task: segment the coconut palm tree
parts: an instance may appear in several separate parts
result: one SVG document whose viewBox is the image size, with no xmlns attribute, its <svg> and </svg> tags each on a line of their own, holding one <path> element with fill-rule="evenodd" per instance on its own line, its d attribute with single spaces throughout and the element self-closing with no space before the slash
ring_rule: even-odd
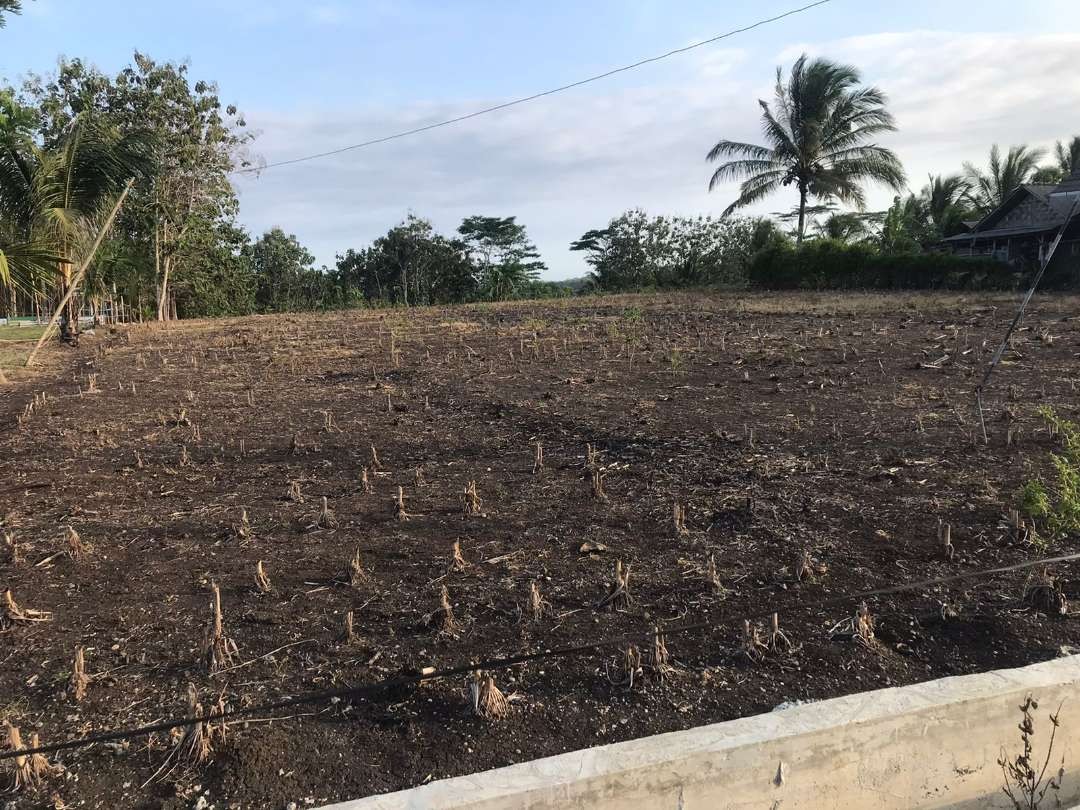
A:
<svg viewBox="0 0 1080 810">
<path fill-rule="evenodd" d="M 970 182 L 962 175 L 930 175 L 928 184 L 920 191 L 920 202 L 928 220 L 937 232 L 938 237 L 952 236 L 961 230 L 963 221 L 968 212 L 966 201 L 971 190 Z"/>
<path fill-rule="evenodd" d="M 10 238 L 5 248 L 8 283 L 38 282 L 41 271 L 51 270 L 51 283 L 61 299 L 71 286 L 74 265 L 83 259 L 98 228 L 124 182 L 150 167 L 150 138 L 143 132 L 122 133 L 115 127 L 84 113 L 73 119 L 54 149 L 47 150 L 26 139 L 0 142 L 0 217 Z M 69 341 L 77 338 L 77 301 L 71 296 L 62 321 L 61 338 Z"/>
<path fill-rule="evenodd" d="M 805 235 L 807 199 L 837 200 L 861 210 L 865 209 L 864 180 L 881 183 L 898 191 L 904 187 L 905 175 L 899 160 L 891 150 L 870 141 L 876 136 L 897 129 L 892 115 L 886 110 L 886 94 L 874 87 L 861 87 L 859 70 L 823 59 L 809 60 L 805 54 L 795 62 L 785 82 L 781 67 L 777 69 L 774 105 L 759 100 L 766 146 L 721 139 L 706 155 L 709 162 L 732 158 L 718 167 L 710 179 L 709 190 L 726 181 L 743 180 L 738 198 L 725 210 L 724 215 L 762 199 L 783 187 L 795 186 L 799 194 L 798 241 Z"/>
<path fill-rule="evenodd" d="M 984 172 L 969 162 L 964 164 L 964 175 L 970 186 L 967 196 L 971 204 L 979 214 L 984 216 L 1002 204 L 1011 193 L 1023 184 L 1030 183 L 1038 169 L 1038 164 L 1046 154 L 1044 150 L 1021 145 L 1010 147 L 1003 161 L 999 147 L 995 143 L 990 150 L 988 170 Z"/>
</svg>

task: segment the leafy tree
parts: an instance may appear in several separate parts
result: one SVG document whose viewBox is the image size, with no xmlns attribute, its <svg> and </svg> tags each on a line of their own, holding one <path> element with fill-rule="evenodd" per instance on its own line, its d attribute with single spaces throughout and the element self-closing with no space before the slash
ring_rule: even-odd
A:
<svg viewBox="0 0 1080 810">
<path fill-rule="evenodd" d="M 130 238 L 149 242 L 152 267 L 146 269 L 156 287 L 157 317 L 164 320 L 169 314 L 170 284 L 187 263 L 198 260 L 194 249 L 204 234 L 216 232 L 212 222 L 232 220 L 239 205 L 227 174 L 238 165 L 246 165 L 246 148 L 252 138 L 243 118 L 233 106 L 223 107 L 212 82 L 189 82 L 187 65 L 158 62 L 136 51 L 133 63 L 112 79 L 77 59 L 62 61 L 54 78 L 31 77 L 23 89 L 39 108 L 41 139 L 47 144 L 56 139 L 73 117 L 88 109 L 99 112 L 124 130 L 147 129 L 155 136 L 155 171 L 145 176 L 136 187 L 117 227 Z"/>
<path fill-rule="evenodd" d="M 834 212 L 825 220 L 815 224 L 818 236 L 822 238 L 849 243 L 866 241 L 872 237 L 873 233 L 870 225 L 866 217 L 854 212 Z"/>
<path fill-rule="evenodd" d="M 571 245 L 571 250 L 588 253 L 586 261 L 592 268 L 592 278 L 595 288 L 612 291 L 641 289 L 652 287 L 683 287 L 716 284 L 738 285 L 742 283 L 742 271 L 752 251 L 752 243 L 757 227 L 753 221 L 744 219 L 717 220 L 707 217 L 686 218 L 651 217 L 639 209 L 633 209 L 611 220 L 606 228 L 590 230 Z"/>
<path fill-rule="evenodd" d="M 1011 146 L 1003 160 L 999 148 L 996 144 L 991 147 L 988 169 L 983 171 L 970 162 L 964 163 L 964 175 L 970 187 L 967 193 L 967 197 L 971 205 L 980 216 L 984 216 L 1002 204 L 1010 194 L 1022 185 L 1031 182 L 1038 168 L 1038 164 L 1045 154 L 1044 150 L 1031 148 L 1025 145 Z"/>
<path fill-rule="evenodd" d="M 860 87 L 860 73 L 853 67 L 803 55 L 796 61 L 786 81 L 778 67 L 773 108 L 763 99 L 760 103 L 766 146 L 726 140 L 718 141 L 706 157 L 711 162 L 727 157 L 732 159 L 718 167 L 710 179 L 709 190 L 728 180 L 743 180 L 739 197 L 724 211 L 725 215 L 762 199 L 783 187 L 795 185 L 799 195 L 798 241 L 805 235 L 807 200 L 837 200 L 862 210 L 866 199 L 860 184 L 864 181 L 879 182 L 900 191 L 904 184 L 904 171 L 894 152 L 869 141 L 876 135 L 896 130 L 893 116 L 886 110 L 886 94 L 874 87 Z"/>
<path fill-rule="evenodd" d="M 516 217 L 497 218 L 477 215 L 465 218 L 458 229 L 472 259 L 477 259 L 481 285 L 486 297 L 492 300 L 502 300 L 513 297 L 539 278 L 546 265 L 541 261 L 535 246 L 528 238 L 525 227 L 516 223 Z"/>
<path fill-rule="evenodd" d="M 260 312 L 279 312 L 311 308 L 310 295 L 312 284 L 308 274 L 319 273 L 313 267 L 315 259 L 310 252 L 299 243 L 295 236 L 286 234 L 281 228 L 273 228 L 253 243 L 244 247 L 242 254 L 255 280 L 255 304 Z"/>
</svg>

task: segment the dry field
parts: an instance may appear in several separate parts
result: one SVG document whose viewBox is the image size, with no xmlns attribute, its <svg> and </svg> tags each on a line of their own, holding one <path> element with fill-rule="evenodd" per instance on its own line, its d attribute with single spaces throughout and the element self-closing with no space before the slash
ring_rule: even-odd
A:
<svg viewBox="0 0 1080 810">
<path fill-rule="evenodd" d="M 371 683 L 411 669 L 449 666 L 679 623 L 711 621 L 711 630 L 667 639 L 667 658 L 612 649 L 521 665 L 479 684 L 476 714 L 468 678 L 438 680 L 373 699 L 337 701 L 210 728 L 205 739 L 167 733 L 60 754 L 40 785 L 15 794 L 14 807 L 187 808 L 204 795 L 217 808 L 275 808 L 351 798 L 566 751 L 770 710 L 778 704 L 1045 660 L 1080 642 L 1075 616 L 1049 616 L 1022 603 L 1026 572 L 870 600 L 860 623 L 855 605 L 813 607 L 843 593 L 1022 561 L 1042 553 L 1005 521 L 1023 481 L 1046 467 L 1055 442 L 1034 410 L 1044 404 L 1076 419 L 1080 373 L 1080 300 L 1037 298 L 992 384 L 985 445 L 972 409 L 972 389 L 1013 312 L 1015 298 L 659 295 L 428 310 L 281 316 L 99 331 L 75 353 L 52 350 L 47 368 L 0 388 L 0 516 L 9 539 L 0 551 L 0 582 L 16 605 L 0 606 L 0 717 L 46 743 L 188 713 L 190 703 L 239 707 L 307 691 Z M 777 609 L 779 634 L 765 621 L 744 636 L 742 612 Z M 1078 588 L 1076 565 L 1054 570 L 1067 597 Z M 220 587 L 221 625 L 214 628 L 212 584 Z M 85 677 L 72 677 L 78 648 L 83 650 Z M 951 554 L 941 541 L 939 523 L 951 527 Z M 1053 547 L 1063 553 L 1080 547 L 1074 537 Z"/>
</svg>

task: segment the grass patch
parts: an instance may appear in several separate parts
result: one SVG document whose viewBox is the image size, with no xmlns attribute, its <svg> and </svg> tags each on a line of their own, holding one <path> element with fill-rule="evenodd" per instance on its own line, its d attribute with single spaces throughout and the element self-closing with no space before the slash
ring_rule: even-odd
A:
<svg viewBox="0 0 1080 810">
<path fill-rule="evenodd" d="M 37 325 L 26 327 L 15 325 L 8 324 L 4 325 L 0 325 L 0 341 L 35 341 L 39 339 L 44 330 L 44 325 Z"/>
</svg>

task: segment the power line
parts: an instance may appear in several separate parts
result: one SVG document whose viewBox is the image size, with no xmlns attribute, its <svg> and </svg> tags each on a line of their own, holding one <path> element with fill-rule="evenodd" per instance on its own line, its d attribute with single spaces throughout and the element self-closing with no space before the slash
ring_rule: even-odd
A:
<svg viewBox="0 0 1080 810">
<path fill-rule="evenodd" d="M 328 702 L 333 699 L 372 697 L 384 692 L 429 681 L 468 674 L 476 670 L 499 670 L 535 661 L 567 657 L 653 638 L 658 635 L 671 636 L 713 629 L 718 625 L 767 618 L 774 613 L 823 608 L 880 596 L 923 589 L 970 579 L 977 579 L 1049 565 L 1080 560 L 1080 552 L 1072 554 L 1026 561 L 1012 565 L 966 572 L 909 583 L 836 596 L 810 603 L 794 605 L 778 610 L 772 607 L 741 615 L 708 620 L 584 642 L 576 645 L 459 665 L 439 670 L 429 667 L 417 672 L 405 673 L 373 684 L 320 691 L 220 712 L 166 720 L 139 727 L 119 729 L 51 744 L 0 752 L 0 761 L 38 753 L 44 754 L 85 747 L 95 744 L 133 738 L 205 722 L 222 720 L 244 715 L 263 714 L 297 706 Z"/>
<path fill-rule="evenodd" d="M 834 0 L 817 0 L 809 4 L 728 32 L 679 48 L 564 85 L 512 100 L 449 119 L 376 138 L 336 149 L 285 160 L 268 163 L 262 166 L 234 170 L 234 174 L 256 173 L 267 169 L 309 161 L 340 154 L 399 139 L 454 124 L 566 91 L 681 54 L 732 37 L 804 12 L 829 3 Z"/>
</svg>

